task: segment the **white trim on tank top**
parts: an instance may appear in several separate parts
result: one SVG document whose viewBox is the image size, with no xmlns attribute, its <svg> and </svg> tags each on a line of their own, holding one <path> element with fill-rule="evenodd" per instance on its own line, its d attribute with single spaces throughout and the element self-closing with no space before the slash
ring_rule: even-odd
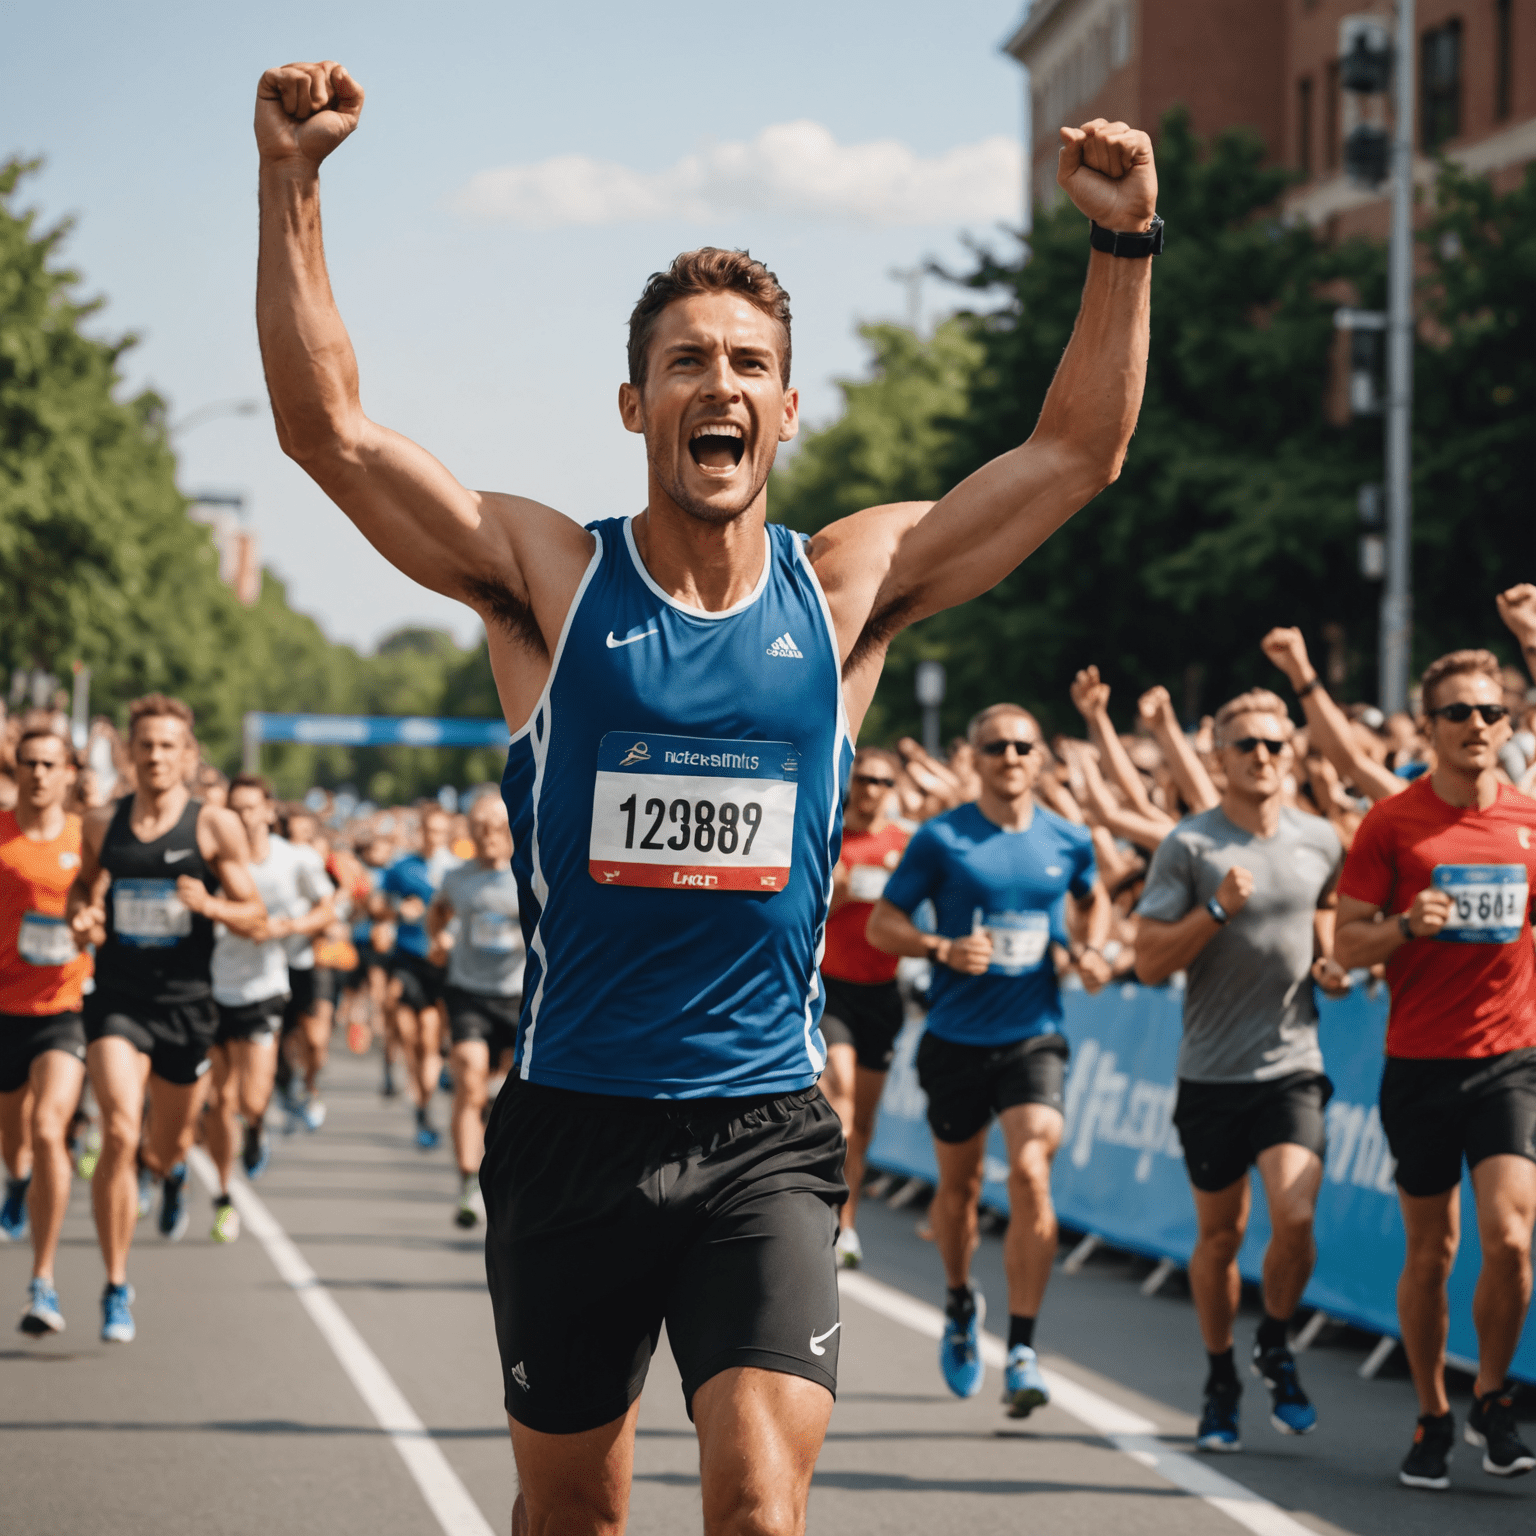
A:
<svg viewBox="0 0 1536 1536">
<path fill-rule="evenodd" d="M 754 589 L 744 598 L 727 609 L 716 611 L 709 611 L 681 602 L 663 590 L 650 575 L 640 555 L 633 536 L 633 517 L 624 522 L 624 534 L 629 553 L 636 571 L 650 591 L 677 611 L 700 620 L 715 621 L 733 617 L 751 606 L 761 597 L 769 582 L 773 561 L 772 543 L 766 525 L 763 530 L 764 542 L 764 561 L 761 574 Z"/>
</svg>

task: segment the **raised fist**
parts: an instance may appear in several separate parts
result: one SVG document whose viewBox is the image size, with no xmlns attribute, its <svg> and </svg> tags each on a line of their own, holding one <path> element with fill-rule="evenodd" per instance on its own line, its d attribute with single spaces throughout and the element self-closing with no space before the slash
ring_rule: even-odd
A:
<svg viewBox="0 0 1536 1536">
<path fill-rule="evenodd" d="M 319 63 L 295 63 L 265 71 L 259 82 L 255 118 L 255 132 L 261 156 L 264 162 L 300 161 L 316 167 L 356 128 L 364 102 L 364 91 L 342 66 L 331 60 Z"/>
<path fill-rule="evenodd" d="M 1110 686 L 1101 681 L 1097 666 L 1090 665 L 1077 673 L 1071 686 L 1070 693 L 1072 702 L 1084 718 L 1088 719 L 1107 710 L 1110 696 Z"/>
<path fill-rule="evenodd" d="M 1497 595 L 1496 600 L 1497 609 L 1502 620 L 1524 647 L 1536 645 L 1536 585 L 1520 583 Z"/>
<path fill-rule="evenodd" d="M 1276 627 L 1264 636 L 1261 642 L 1261 648 L 1270 661 L 1285 674 L 1293 687 L 1298 687 L 1310 680 L 1312 670 L 1303 636 L 1297 627 Z"/>
<path fill-rule="evenodd" d="M 1137 703 L 1138 717 L 1151 729 L 1161 720 L 1177 728 L 1177 720 L 1167 688 L 1161 685 L 1156 685 L 1140 696 Z"/>
<path fill-rule="evenodd" d="M 1062 126 L 1057 181 L 1080 211 L 1106 229 L 1124 233 L 1148 229 L 1156 210 L 1158 188 L 1151 140 L 1145 132 L 1099 118 L 1075 128 Z"/>
<path fill-rule="evenodd" d="M 1251 871 L 1241 866 L 1235 865 L 1228 870 L 1215 894 L 1215 899 L 1230 918 L 1236 916 L 1246 905 L 1254 889 L 1254 877 Z"/>
</svg>

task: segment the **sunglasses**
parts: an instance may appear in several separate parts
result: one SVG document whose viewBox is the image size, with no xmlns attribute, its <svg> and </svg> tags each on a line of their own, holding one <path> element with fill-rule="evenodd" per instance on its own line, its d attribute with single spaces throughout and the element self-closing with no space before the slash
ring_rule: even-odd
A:
<svg viewBox="0 0 1536 1536">
<path fill-rule="evenodd" d="M 896 782 L 894 778 L 855 773 L 851 776 L 852 782 L 856 784 L 889 788 L 894 787 Z"/>
<path fill-rule="evenodd" d="M 1429 718 L 1441 717 L 1453 723 L 1465 723 L 1475 709 L 1485 724 L 1491 725 L 1507 717 L 1511 711 L 1503 704 L 1455 702 L 1426 712 Z"/>
<path fill-rule="evenodd" d="M 1002 739 L 983 744 L 977 750 L 982 754 L 989 757 L 1003 757 L 1011 746 L 1021 757 L 1027 757 L 1034 749 L 1036 744 L 1029 741 Z"/>
<path fill-rule="evenodd" d="M 1240 753 L 1246 755 L 1251 753 L 1261 744 L 1265 746 L 1271 756 L 1278 756 L 1286 746 L 1286 742 L 1265 738 L 1250 736 L 1235 740 L 1230 745 Z"/>
</svg>

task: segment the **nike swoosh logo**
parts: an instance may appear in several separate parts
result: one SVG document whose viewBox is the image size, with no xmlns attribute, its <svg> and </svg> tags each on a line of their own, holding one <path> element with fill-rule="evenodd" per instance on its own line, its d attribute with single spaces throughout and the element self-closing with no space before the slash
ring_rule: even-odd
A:
<svg viewBox="0 0 1536 1536">
<path fill-rule="evenodd" d="M 813 1354 L 821 1356 L 828 1352 L 822 1346 L 823 1341 L 830 1338 L 841 1326 L 840 1320 L 824 1333 L 818 1335 L 814 1333 L 810 1336 L 810 1348 Z"/>
<path fill-rule="evenodd" d="M 659 631 L 653 628 L 639 634 L 628 636 L 621 640 L 615 638 L 614 633 L 610 630 L 606 638 L 607 648 L 617 648 L 635 643 L 646 638 L 656 635 Z"/>
<path fill-rule="evenodd" d="M 173 863 L 191 856 L 193 850 L 183 849 L 166 851 L 164 855 L 165 861 Z"/>
</svg>

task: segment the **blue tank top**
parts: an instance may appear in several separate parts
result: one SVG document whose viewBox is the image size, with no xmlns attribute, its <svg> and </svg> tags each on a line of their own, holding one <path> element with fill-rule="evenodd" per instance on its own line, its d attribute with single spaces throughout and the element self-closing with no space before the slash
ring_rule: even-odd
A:
<svg viewBox="0 0 1536 1536">
<path fill-rule="evenodd" d="M 808 1088 L 824 1066 L 818 964 L 841 829 L 841 797 L 852 758 L 832 619 L 800 536 L 777 524 L 767 527 L 765 571 L 753 593 L 728 610 L 710 615 L 672 600 L 646 573 L 626 517 L 589 524 L 597 542 L 553 657 L 549 682 L 527 725 L 513 737 L 502 786 L 516 846 L 513 863 L 529 953 L 515 1059 L 523 1079 L 572 1090 L 651 1098 L 760 1095 Z"/>
</svg>

